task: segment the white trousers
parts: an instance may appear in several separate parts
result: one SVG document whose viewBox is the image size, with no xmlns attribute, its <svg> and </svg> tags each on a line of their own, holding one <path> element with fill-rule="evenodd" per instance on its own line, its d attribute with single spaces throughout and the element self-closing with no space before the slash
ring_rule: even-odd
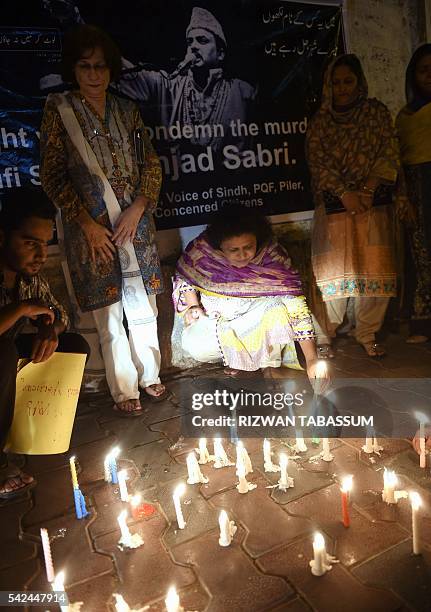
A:
<svg viewBox="0 0 431 612">
<path fill-rule="evenodd" d="M 390 298 L 380 297 L 356 297 L 352 298 L 340 298 L 323 303 L 324 309 L 325 321 L 321 320 L 318 321 L 314 318 L 315 329 L 317 338 L 317 344 L 331 344 L 331 339 L 335 337 L 337 328 L 342 324 L 347 308 L 349 299 L 354 301 L 354 309 L 356 325 L 354 334 L 357 341 L 362 344 L 375 341 L 375 333 L 379 331 L 383 322 Z"/>
<path fill-rule="evenodd" d="M 161 361 L 157 330 L 157 308 L 155 295 L 147 295 L 154 316 L 140 319 L 138 324 L 129 324 L 129 339 L 123 324 L 123 305 L 122 301 L 100 309 L 92 311 L 96 327 L 98 331 L 101 349 L 105 365 L 107 383 L 113 398 L 116 403 L 139 398 L 139 387 L 144 388 L 160 382 L 159 374 Z"/>
</svg>

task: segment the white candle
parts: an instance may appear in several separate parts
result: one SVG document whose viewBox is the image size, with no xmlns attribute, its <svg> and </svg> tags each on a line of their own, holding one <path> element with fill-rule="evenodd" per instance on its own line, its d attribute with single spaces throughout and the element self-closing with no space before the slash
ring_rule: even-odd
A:
<svg viewBox="0 0 431 612">
<path fill-rule="evenodd" d="M 199 461 L 198 459 L 199 464 L 204 464 L 208 463 L 211 459 L 210 458 L 209 452 L 207 448 L 206 439 L 202 437 L 199 441 Z"/>
<path fill-rule="evenodd" d="M 398 502 L 395 496 L 395 487 L 397 483 L 397 479 L 396 475 L 393 471 L 387 470 L 385 467 L 384 472 L 384 488 L 382 494 L 382 500 L 389 504 L 394 504 Z"/>
<path fill-rule="evenodd" d="M 127 502 L 129 499 L 129 495 L 126 482 L 128 479 L 127 471 L 125 470 L 120 470 L 118 473 L 118 481 L 121 501 Z"/>
<path fill-rule="evenodd" d="M 288 464 L 288 457 L 285 453 L 281 453 L 279 460 L 281 473 L 280 475 L 280 479 L 278 482 L 279 488 L 284 491 L 290 487 L 294 487 L 294 482 L 292 478 L 289 477 L 287 472 Z"/>
<path fill-rule="evenodd" d="M 419 437 L 420 459 L 420 467 L 425 469 L 426 465 L 426 447 L 425 430 L 425 426 L 429 419 L 427 415 L 419 411 L 415 411 L 415 416 L 418 420 L 420 429 L 419 430 Z"/>
<path fill-rule="evenodd" d="M 180 600 L 176 590 L 173 585 L 168 591 L 167 596 L 165 600 L 166 610 L 168 612 L 182 612 L 183 609 L 180 605 Z"/>
<path fill-rule="evenodd" d="M 219 516 L 219 524 L 220 530 L 219 545 L 225 547 L 230 545 L 233 537 L 237 530 L 237 528 L 234 521 L 230 521 L 226 512 L 227 511 L 222 510 Z"/>
<path fill-rule="evenodd" d="M 64 571 L 60 571 L 55 577 L 55 579 L 52 585 L 52 590 L 55 592 L 61 593 L 65 593 L 64 583 L 65 575 Z M 59 605 L 61 612 L 68 612 L 69 608 L 69 605 L 62 605 L 60 602 Z"/>
<path fill-rule="evenodd" d="M 326 567 L 326 551 L 325 542 L 322 533 L 316 533 L 314 539 L 313 543 L 313 547 L 314 559 L 310 562 L 311 570 L 312 574 L 316 576 L 321 576 L 325 574 L 327 570 Z"/>
<path fill-rule="evenodd" d="M 270 442 L 268 439 L 264 439 L 263 445 L 264 463 L 269 465 L 272 464 L 271 453 L 271 447 Z"/>
<path fill-rule="evenodd" d="M 186 460 L 188 472 L 188 476 L 187 483 L 190 484 L 207 483 L 208 479 L 203 475 L 200 469 L 195 453 L 191 452 L 187 456 Z"/>
<path fill-rule="evenodd" d="M 238 467 L 241 462 L 244 466 L 246 475 L 249 473 L 253 472 L 252 464 L 250 458 L 246 449 L 241 441 L 238 441 L 236 448 L 236 458 L 237 456 L 236 466 L 238 472 Z"/>
<path fill-rule="evenodd" d="M 419 525 L 418 515 L 422 502 L 420 495 L 416 492 L 411 492 L 410 497 L 412 512 L 412 528 L 413 550 L 413 554 L 417 555 L 421 554 L 420 530 Z"/>
<path fill-rule="evenodd" d="M 365 453 L 370 454 L 374 452 L 373 439 L 373 437 L 366 437 L 364 446 L 362 446 L 362 449 Z"/>
<path fill-rule="evenodd" d="M 245 466 L 241 461 L 237 466 L 237 473 L 239 480 L 239 482 L 237 486 L 237 489 L 239 493 L 244 494 L 249 492 L 249 484 L 246 478 L 246 471 Z"/>
<path fill-rule="evenodd" d="M 295 448 L 296 452 L 305 452 L 308 450 L 303 437 L 302 434 L 302 430 L 298 429 L 296 431 L 296 441 Z"/>
<path fill-rule="evenodd" d="M 383 447 L 379 445 L 378 441 L 376 437 L 373 437 L 373 449 L 374 453 L 379 454 L 383 449 Z"/>
<path fill-rule="evenodd" d="M 321 455 L 322 460 L 328 462 L 333 461 L 334 457 L 330 451 L 330 445 L 329 440 L 328 438 L 324 438 L 322 439 L 322 443 L 323 449 Z"/>
<path fill-rule="evenodd" d="M 229 459 L 226 453 L 220 438 L 214 438 L 213 444 L 214 446 L 214 467 L 218 469 L 219 468 L 235 465 Z"/>
<path fill-rule="evenodd" d="M 115 593 L 113 595 L 115 598 L 115 604 L 116 612 L 131 612 L 130 608 L 124 599 L 122 595 Z"/>
<path fill-rule="evenodd" d="M 176 515 L 179 530 L 180 529 L 184 529 L 186 525 L 182 512 L 181 506 L 181 502 L 180 497 L 184 494 L 185 490 L 185 485 L 181 482 L 174 491 L 173 495 L 173 499 Z"/>
<path fill-rule="evenodd" d="M 123 510 L 119 515 L 117 519 L 120 529 L 121 534 L 120 543 L 126 546 L 130 547 L 132 542 L 132 537 L 127 525 L 127 511 Z"/>
<path fill-rule="evenodd" d="M 51 550 L 48 532 L 46 528 L 41 528 L 40 531 L 41 538 L 44 556 L 46 572 L 48 582 L 52 583 L 54 581 L 55 577 Z"/>
</svg>

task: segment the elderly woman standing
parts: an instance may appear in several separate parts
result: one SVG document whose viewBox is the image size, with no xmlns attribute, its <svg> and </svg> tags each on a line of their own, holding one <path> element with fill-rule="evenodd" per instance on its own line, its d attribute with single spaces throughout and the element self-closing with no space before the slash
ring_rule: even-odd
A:
<svg viewBox="0 0 431 612">
<path fill-rule="evenodd" d="M 424 44 L 415 51 L 409 63 L 406 73 L 406 92 L 407 104 L 400 112 L 396 120 L 399 136 L 408 196 L 415 213 L 402 220 L 414 222 L 407 223 L 409 240 L 416 274 L 416 287 L 413 305 L 413 312 L 410 323 L 410 336 L 407 341 L 411 343 L 425 342 L 431 338 L 431 44 Z"/>
<path fill-rule="evenodd" d="M 344 318 L 349 298 L 353 298 L 356 322 L 355 337 L 370 357 L 382 357 L 386 352 L 375 340 L 375 335 L 381 327 L 390 298 L 396 295 L 396 274 L 393 250 L 393 226 L 392 215 L 394 188 L 400 164 L 396 137 L 389 111 L 380 101 L 368 97 L 367 83 L 358 58 L 353 55 L 344 55 L 335 59 L 326 70 L 321 107 L 312 120 L 307 135 L 307 153 L 316 208 L 312 241 L 312 261 L 315 278 L 324 303 L 324 315 L 318 322 L 316 333 L 320 358 L 334 357 L 331 341 Z"/>
<path fill-rule="evenodd" d="M 161 183 L 160 163 L 147 136 L 136 105 L 107 93 L 109 83 L 119 77 L 120 55 L 118 49 L 106 33 L 94 26 L 80 25 L 65 36 L 63 58 L 63 80 L 73 83 L 73 90 L 64 95 L 52 94 L 47 99 L 41 130 L 41 179 L 44 190 L 61 212 L 59 235 L 63 237 L 68 269 L 77 303 L 83 313 L 91 312 L 99 335 L 109 389 L 115 402 L 114 408 L 123 416 L 136 416 L 142 413 L 139 396 L 139 387 L 144 388 L 149 398 L 162 397 L 166 390 L 159 380 L 160 354 L 157 336 L 157 318 L 156 296 L 162 285 L 159 259 L 154 241 L 155 232 L 152 214 L 157 202 Z M 123 325 L 123 312 L 127 318 L 129 338 Z"/>
</svg>

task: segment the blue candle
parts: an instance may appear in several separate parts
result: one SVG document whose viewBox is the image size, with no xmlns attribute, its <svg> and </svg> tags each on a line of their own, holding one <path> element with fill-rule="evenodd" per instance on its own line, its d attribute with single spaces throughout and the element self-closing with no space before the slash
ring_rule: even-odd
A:
<svg viewBox="0 0 431 612">
<path fill-rule="evenodd" d="M 79 519 L 83 518 L 83 516 L 81 508 L 81 493 L 79 488 L 74 488 L 73 490 L 74 494 L 74 498 L 76 517 Z"/>
</svg>

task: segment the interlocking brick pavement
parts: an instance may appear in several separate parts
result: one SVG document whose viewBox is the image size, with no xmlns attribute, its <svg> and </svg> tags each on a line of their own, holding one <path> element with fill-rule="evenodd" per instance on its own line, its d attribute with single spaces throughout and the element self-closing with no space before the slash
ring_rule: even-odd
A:
<svg viewBox="0 0 431 612">
<path fill-rule="evenodd" d="M 66 589 L 72 602 L 84 602 L 80 612 L 114 611 L 113 593 L 121 593 L 132 608 L 147 606 L 149 612 L 164 612 L 167 589 L 175 583 L 185 611 L 240 612 L 357 612 L 428 611 L 431 607 L 431 470 L 421 470 L 408 440 L 379 439 L 384 448 L 380 456 L 368 456 L 361 451 L 362 439 L 331 440 L 332 462 L 326 463 L 316 458 L 323 446 L 307 440 L 308 452 L 290 460 L 288 473 L 295 478 L 295 487 L 284 493 L 270 487 L 278 482 L 279 474 L 264 473 L 261 438 L 244 438 L 255 470 L 246 477 L 259 487 L 245 495 L 237 493 L 235 467 L 214 469 L 212 462 L 200 467 L 209 484 L 187 485 L 181 503 L 187 525 L 183 531 L 177 528 L 172 498 L 174 487 L 187 479 L 186 454 L 197 447 L 197 440 L 182 437 L 182 418 L 191 412 L 192 395 L 206 390 L 205 379 L 213 379 L 215 384 L 224 380 L 220 370 L 212 366 L 177 374 L 167 384 L 174 395 L 158 405 L 146 401 L 144 413 L 136 419 L 121 419 L 111 410 L 112 402 L 108 396 L 84 397 L 78 408 L 70 452 L 54 456 L 18 458 L 28 471 L 37 476 L 39 486 L 11 505 L 0 502 L 0 590 L 48 589 L 39 534 L 40 527 L 49 528 L 55 569 L 66 571 Z M 398 336 L 388 338 L 389 356 L 380 362 L 371 361 L 352 340 L 341 340 L 333 368 L 337 377 L 386 377 L 394 397 L 400 389 L 410 388 L 408 381 L 394 381 L 396 377 L 415 377 L 410 386 L 422 394 L 422 376 L 431 376 L 431 346 L 406 346 Z M 103 460 L 110 447 L 117 445 L 122 447 L 118 465 L 129 470 L 128 491 L 141 493 L 145 502 L 152 505 L 152 513 L 142 519 L 127 519 L 130 532 L 141 534 L 145 543 L 140 549 L 125 551 L 119 549 L 118 513 L 129 506 L 119 498 L 118 486 L 104 482 Z M 384 466 L 393 468 L 399 476 L 399 488 L 419 490 L 425 503 L 419 519 L 423 544 L 423 555 L 412 556 L 411 512 L 409 500 L 402 500 L 394 507 L 381 502 Z M 314 531 L 323 532 L 329 552 L 334 553 L 340 561 L 324 576 L 316 578 L 309 569 Z M 79 521 L 75 518 L 68 461 L 72 453 L 78 458 L 78 476 L 91 516 Z M 351 526 L 346 529 L 341 522 L 339 480 L 346 474 L 354 475 L 350 506 Z M 230 548 L 219 547 L 218 515 L 224 508 L 239 527 Z M 273 461 L 277 463 L 280 450 L 292 456 L 293 439 L 272 439 Z M 393 409 L 394 423 L 408 417 L 394 400 Z M 228 440 L 223 441 L 228 454 L 235 460 L 235 446 Z M 294 378 L 306 385 L 304 374 L 296 371 Z"/>
</svg>

